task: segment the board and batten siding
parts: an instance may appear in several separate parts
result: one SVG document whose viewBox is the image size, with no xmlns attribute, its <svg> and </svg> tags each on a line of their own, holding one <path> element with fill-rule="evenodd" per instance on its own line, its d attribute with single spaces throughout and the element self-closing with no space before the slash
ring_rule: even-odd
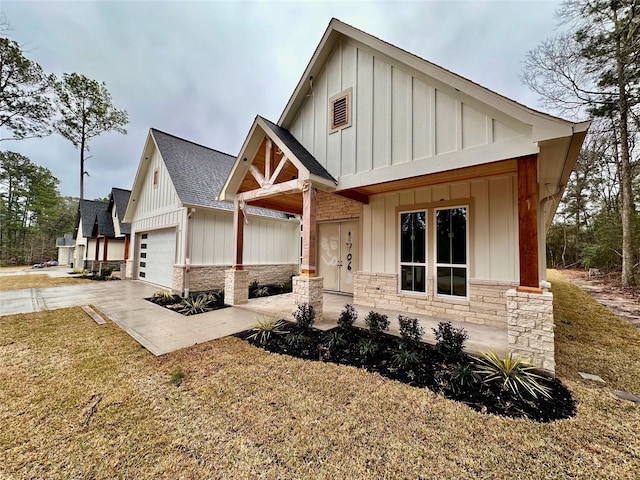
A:
<svg viewBox="0 0 640 480">
<path fill-rule="evenodd" d="M 247 265 L 272 264 L 298 264 L 299 221 L 280 220 L 254 216 L 249 215 L 249 223 L 245 225 L 244 236 L 243 263 Z M 233 212 L 220 210 L 197 210 L 190 220 L 191 229 L 190 238 L 190 256 L 192 265 L 231 265 L 233 261 Z"/>
<path fill-rule="evenodd" d="M 428 275 L 432 277 L 435 256 L 434 211 L 440 201 L 449 206 L 456 204 L 469 205 L 469 278 L 481 280 L 517 281 L 519 277 L 518 250 L 517 179 L 515 175 L 508 175 L 442 185 L 381 195 L 371 196 L 369 205 L 363 205 L 362 222 L 362 271 L 380 273 L 398 273 L 399 254 L 398 249 L 399 210 L 412 210 L 429 204 L 427 226 Z"/>
<path fill-rule="evenodd" d="M 338 188 L 347 188 L 401 178 L 451 169 L 535 153 L 537 148 L 531 141 L 532 127 L 515 120 L 487 105 L 483 104 L 440 82 L 351 40 L 343 40 L 333 51 L 320 74 L 313 80 L 313 88 L 291 125 L 287 126 L 291 132 L 340 183 Z M 330 133 L 328 123 L 329 97 L 352 88 L 352 126 Z"/>
</svg>

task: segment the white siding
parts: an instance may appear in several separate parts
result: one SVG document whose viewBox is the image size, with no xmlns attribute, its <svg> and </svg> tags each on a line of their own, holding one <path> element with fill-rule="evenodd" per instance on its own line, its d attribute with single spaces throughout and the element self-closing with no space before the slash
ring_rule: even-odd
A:
<svg viewBox="0 0 640 480">
<path fill-rule="evenodd" d="M 298 263 L 298 255 L 299 223 L 295 221 L 282 221 L 260 217 L 249 216 L 249 224 L 245 225 L 243 259 L 244 264 L 257 264 Z M 196 265 L 230 265 L 233 261 L 233 213 L 227 211 L 197 210 L 190 220 L 191 229 L 190 250 L 191 264 Z"/>
<path fill-rule="evenodd" d="M 428 270 L 432 274 L 434 252 L 433 209 L 441 202 L 445 205 L 455 204 L 457 200 L 469 206 L 469 275 L 471 279 L 517 281 L 519 277 L 518 268 L 517 199 L 516 175 L 509 175 L 485 179 L 423 188 L 370 197 L 370 203 L 363 206 L 362 223 L 363 232 L 362 257 L 362 270 L 366 272 L 397 273 L 398 265 L 398 210 L 429 207 L 427 232 L 428 238 Z"/>
<path fill-rule="evenodd" d="M 307 98 L 288 130 L 340 181 L 339 189 L 472 165 L 534 153 L 537 147 L 532 141 L 532 128 L 469 97 L 453 88 L 350 40 L 345 40 L 335 48 L 314 83 L 313 92 Z M 327 125 L 329 97 L 352 88 L 352 126 L 329 134 Z"/>
</svg>

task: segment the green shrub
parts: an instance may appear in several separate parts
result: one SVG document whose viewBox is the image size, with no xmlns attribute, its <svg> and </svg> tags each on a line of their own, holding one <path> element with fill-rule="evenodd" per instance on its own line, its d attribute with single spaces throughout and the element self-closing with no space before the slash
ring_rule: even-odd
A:
<svg viewBox="0 0 640 480">
<path fill-rule="evenodd" d="M 308 337 L 301 331 L 290 333 L 284 338 L 287 345 L 296 350 L 302 349 L 308 340 Z"/>
<path fill-rule="evenodd" d="M 255 340 L 258 344 L 263 345 L 267 343 L 273 334 L 282 335 L 289 333 L 286 329 L 286 322 L 282 319 L 277 319 L 273 317 L 267 318 L 263 316 L 263 319 L 258 319 L 252 327 L 253 334 L 249 335 L 248 339 Z"/>
<path fill-rule="evenodd" d="M 176 303 L 178 297 L 173 294 L 171 290 L 165 289 L 161 289 L 163 290 L 158 290 L 154 292 L 151 298 L 151 301 L 159 305 L 166 305 Z"/>
<path fill-rule="evenodd" d="M 411 348 L 401 348 L 392 355 L 392 364 L 397 370 L 403 373 L 409 378 L 415 378 L 414 368 L 419 364 L 420 358 L 417 352 Z"/>
<path fill-rule="evenodd" d="M 292 314 L 300 331 L 305 331 L 311 328 L 315 320 L 315 312 L 314 307 L 307 303 L 303 303 L 298 305 L 296 310 Z"/>
<path fill-rule="evenodd" d="M 399 315 L 398 318 L 400 335 L 402 344 L 407 347 L 412 347 L 414 348 L 420 344 L 424 332 L 424 328 L 419 323 L 417 319 Z"/>
<path fill-rule="evenodd" d="M 375 340 L 369 339 L 362 339 L 358 344 L 358 351 L 363 360 L 366 361 L 372 358 L 379 350 L 379 344 Z"/>
<path fill-rule="evenodd" d="M 337 323 L 340 328 L 344 330 L 348 330 L 353 327 L 358 315 L 357 310 L 350 304 L 346 304 L 343 309 L 339 316 Z"/>
<path fill-rule="evenodd" d="M 487 352 L 478 362 L 479 367 L 475 372 L 482 377 L 485 383 L 499 383 L 503 389 L 509 390 L 518 396 L 522 398 L 522 389 L 536 399 L 538 394 L 548 398 L 551 396 L 550 389 L 538 381 L 545 378 L 535 372 L 536 368 L 528 360 L 524 360 L 519 357 L 514 359 L 511 353 L 502 359 L 494 352 Z"/>
<path fill-rule="evenodd" d="M 347 341 L 344 336 L 343 333 L 338 330 L 332 330 L 325 333 L 324 335 L 322 344 L 331 351 L 332 350 L 339 349 L 347 345 Z"/>
<path fill-rule="evenodd" d="M 387 316 L 373 311 L 370 311 L 365 319 L 365 323 L 374 338 L 379 338 L 383 332 L 388 330 L 390 322 Z"/>
<path fill-rule="evenodd" d="M 214 300 L 210 294 L 201 293 L 195 297 L 191 296 L 187 297 L 182 300 L 182 307 L 179 311 L 183 314 L 187 316 L 205 312 L 209 306 Z"/>
<path fill-rule="evenodd" d="M 463 350 L 465 341 L 468 339 L 468 334 L 462 327 L 458 328 L 453 327 L 450 321 L 439 323 L 437 329 L 432 329 L 436 340 L 435 350 L 439 354 L 443 361 L 453 363 L 461 363 L 464 359 L 464 354 Z"/>
<path fill-rule="evenodd" d="M 172 372 L 170 376 L 169 382 L 177 387 L 180 386 L 185 376 L 185 374 L 182 369 L 178 365 Z"/>
</svg>

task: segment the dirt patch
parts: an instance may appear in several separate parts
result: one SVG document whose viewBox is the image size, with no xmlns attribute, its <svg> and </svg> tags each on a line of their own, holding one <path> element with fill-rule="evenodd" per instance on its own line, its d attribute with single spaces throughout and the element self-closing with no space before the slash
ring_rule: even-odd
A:
<svg viewBox="0 0 640 480">
<path fill-rule="evenodd" d="M 579 287 L 595 299 L 614 313 L 630 323 L 640 330 L 640 287 L 625 288 L 621 286 L 620 277 L 620 273 L 612 273 L 590 278 L 588 272 L 577 270 L 557 270 L 563 275 L 573 284 Z"/>
</svg>

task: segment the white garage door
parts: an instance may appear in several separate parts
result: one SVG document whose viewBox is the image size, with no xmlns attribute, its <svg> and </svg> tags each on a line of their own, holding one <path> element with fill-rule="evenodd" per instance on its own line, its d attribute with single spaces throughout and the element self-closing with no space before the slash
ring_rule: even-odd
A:
<svg viewBox="0 0 640 480">
<path fill-rule="evenodd" d="M 175 229 L 168 229 L 149 232 L 141 233 L 139 239 L 139 249 L 138 270 L 140 279 L 162 286 L 170 288 L 172 284 L 173 270 L 175 255 L 176 232 Z"/>
</svg>

